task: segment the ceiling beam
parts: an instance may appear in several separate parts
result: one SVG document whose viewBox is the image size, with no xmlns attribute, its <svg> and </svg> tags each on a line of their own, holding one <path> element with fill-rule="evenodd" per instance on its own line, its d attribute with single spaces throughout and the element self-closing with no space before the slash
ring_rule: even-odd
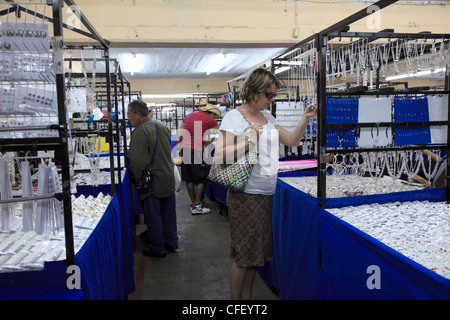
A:
<svg viewBox="0 0 450 320">
<path fill-rule="evenodd" d="M 64 0 L 64 1 L 69 7 L 72 12 L 78 17 L 81 22 L 88 30 L 99 43 L 106 49 L 109 47 L 110 42 L 102 37 L 100 35 L 93 26 L 83 13 L 80 10 L 73 0 Z"/>
<path fill-rule="evenodd" d="M 238 48 L 236 49 L 243 48 L 243 49 L 250 48 L 287 48 L 291 46 L 297 42 L 273 43 L 206 43 L 184 42 L 118 42 L 110 42 L 109 48 Z M 88 45 L 86 41 L 82 42 L 76 42 L 67 42 L 68 45 L 78 46 L 81 45 Z"/>
</svg>

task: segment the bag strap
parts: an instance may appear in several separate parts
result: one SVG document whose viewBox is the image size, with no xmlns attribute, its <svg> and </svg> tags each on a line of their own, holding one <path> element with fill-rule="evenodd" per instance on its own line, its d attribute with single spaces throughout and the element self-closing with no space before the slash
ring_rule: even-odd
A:
<svg viewBox="0 0 450 320">
<path fill-rule="evenodd" d="M 240 112 L 243 117 L 250 125 L 250 126 L 254 124 L 253 123 L 247 119 L 247 118 L 243 113 L 241 110 L 237 109 L 236 110 Z"/>
<path fill-rule="evenodd" d="M 249 123 L 250 127 L 254 124 L 253 123 L 247 119 L 247 118 L 243 113 L 241 110 L 237 109 L 235 109 L 239 111 L 245 120 Z M 246 151 L 246 155 L 248 155 L 250 151 L 250 149 L 247 153 Z"/>
<path fill-rule="evenodd" d="M 153 166 L 154 161 L 155 157 L 157 144 L 158 140 L 158 127 L 156 121 L 157 120 L 153 120 L 156 130 L 156 139 L 154 148 L 152 156 L 152 160 L 151 165 Z"/>
</svg>

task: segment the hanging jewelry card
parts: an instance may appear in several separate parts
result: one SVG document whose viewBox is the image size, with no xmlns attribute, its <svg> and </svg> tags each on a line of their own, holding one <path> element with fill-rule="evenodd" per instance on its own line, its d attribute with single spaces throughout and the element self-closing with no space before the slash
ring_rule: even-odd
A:
<svg viewBox="0 0 450 320">
<path fill-rule="evenodd" d="M 326 107 L 327 123 L 333 124 L 334 123 L 358 123 L 358 97 L 327 97 L 326 102 Z M 345 128 L 343 129 L 327 129 L 327 147 L 356 147 L 356 129 Z"/>
<path fill-rule="evenodd" d="M 448 119 L 448 99 L 449 99 L 448 95 L 432 95 L 427 97 L 428 99 L 428 109 L 429 113 L 430 121 L 441 121 L 444 119 Z M 447 143 L 447 126 L 431 126 L 431 143 L 436 144 Z"/>
<path fill-rule="evenodd" d="M 390 96 L 375 97 L 369 96 L 364 96 L 359 98 L 358 122 L 361 123 L 371 123 L 375 122 L 379 123 L 384 122 L 391 122 L 392 97 Z M 360 128 L 360 136 L 358 140 L 358 147 L 378 147 L 390 145 L 392 144 L 392 132 L 391 128 L 383 128 L 374 127 L 370 128 Z"/>
<path fill-rule="evenodd" d="M 412 97 L 394 97 L 394 122 L 404 122 L 425 121 L 429 121 L 428 102 L 427 98 L 424 96 L 416 96 Z M 398 127 L 394 129 L 395 137 L 395 143 L 397 146 L 415 144 L 427 144 L 431 142 L 431 138 L 430 127 Z"/>
</svg>

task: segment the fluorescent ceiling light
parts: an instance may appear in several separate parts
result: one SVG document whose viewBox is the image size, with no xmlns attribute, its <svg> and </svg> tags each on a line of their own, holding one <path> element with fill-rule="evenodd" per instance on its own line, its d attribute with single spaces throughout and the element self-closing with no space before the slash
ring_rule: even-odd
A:
<svg viewBox="0 0 450 320">
<path fill-rule="evenodd" d="M 297 61 L 288 61 L 284 62 L 284 60 L 281 64 L 282 66 L 275 70 L 275 74 L 278 74 L 286 71 L 290 69 L 294 66 L 301 66 L 305 63 L 301 60 Z"/>
<path fill-rule="evenodd" d="M 233 54 L 216 54 L 208 64 L 205 69 L 206 74 L 209 75 L 210 73 L 220 71 L 225 65 L 229 63 L 234 59 L 235 55 Z"/>
<path fill-rule="evenodd" d="M 283 66 L 285 67 L 281 67 L 275 70 L 275 74 L 278 74 L 289 70 L 290 69 L 292 68 L 288 66 Z"/>
<path fill-rule="evenodd" d="M 142 94 L 142 98 L 145 99 L 156 99 L 183 98 L 191 98 L 195 95 L 205 95 L 206 97 L 206 93 L 169 93 L 167 94 Z"/>
<path fill-rule="evenodd" d="M 137 54 L 133 53 L 131 54 L 126 54 L 123 56 L 122 65 L 124 72 L 130 72 L 132 76 L 135 72 L 139 72 L 143 69 L 144 57 L 142 54 Z"/>
<path fill-rule="evenodd" d="M 431 69 L 413 73 L 409 73 L 386 77 L 386 81 L 396 80 L 410 78 L 414 78 L 419 76 L 423 76 L 440 73 L 445 71 L 445 68 L 437 68 L 439 69 L 435 69 L 433 73 Z"/>
</svg>

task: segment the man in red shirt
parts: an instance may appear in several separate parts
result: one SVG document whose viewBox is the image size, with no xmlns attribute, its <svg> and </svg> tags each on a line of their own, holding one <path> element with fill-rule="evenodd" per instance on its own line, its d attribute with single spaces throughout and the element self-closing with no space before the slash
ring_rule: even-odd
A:
<svg viewBox="0 0 450 320">
<path fill-rule="evenodd" d="M 204 160 L 205 159 L 204 148 L 214 140 L 205 141 L 205 133 L 210 129 L 218 129 L 219 126 L 215 119 L 221 117 L 221 111 L 215 106 L 208 103 L 205 107 L 199 107 L 199 111 L 188 114 L 185 119 L 179 131 L 178 144 L 181 140 L 182 154 L 182 162 L 181 166 L 182 180 L 186 182 L 186 185 L 191 201 L 190 213 L 196 215 L 209 213 L 211 209 L 203 207 L 202 201 L 204 196 L 204 192 L 210 167 Z"/>
</svg>

